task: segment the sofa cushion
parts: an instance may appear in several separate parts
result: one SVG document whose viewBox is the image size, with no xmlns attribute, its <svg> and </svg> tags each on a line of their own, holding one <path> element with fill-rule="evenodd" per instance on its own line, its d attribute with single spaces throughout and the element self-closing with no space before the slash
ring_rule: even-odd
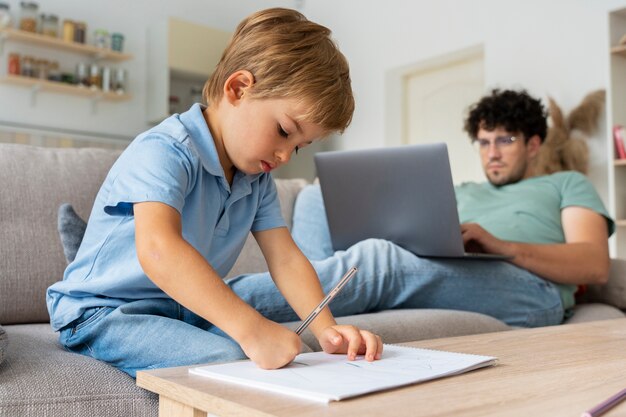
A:
<svg viewBox="0 0 626 417">
<path fill-rule="evenodd" d="M 3 362 L 6 356 L 6 352 L 8 344 L 8 338 L 6 333 L 4 329 L 0 325 L 0 364 Z"/>
<path fill-rule="evenodd" d="M 57 232 L 57 210 L 62 203 L 69 202 L 83 218 L 88 218 L 96 194 L 110 167 L 121 152 L 102 149 L 72 148 L 55 149 L 16 144 L 0 144 L 0 225 L 4 238 L 0 248 L 0 322 L 5 325 L 19 323 L 47 322 L 49 318 L 45 302 L 46 288 L 62 278 L 66 263 Z"/>
<path fill-rule="evenodd" d="M 73 207 L 69 204 L 65 203 L 59 207 L 58 214 L 58 229 L 62 247 L 66 259 L 68 263 L 72 262 L 74 259 L 82 241 L 87 224 L 75 211 Z"/>
<path fill-rule="evenodd" d="M 578 302 L 593 303 L 605 303 L 626 311 L 626 259 L 611 259 L 610 271 L 608 283 L 604 285 L 591 285 L 587 286 L 586 290 L 581 296 L 577 297 Z"/>
<path fill-rule="evenodd" d="M 242 274 L 247 273 L 266 272 L 268 268 L 264 258 L 252 234 L 249 234 L 241 254 L 226 278 L 230 278 Z M 275 180 L 280 202 L 282 215 L 289 229 L 291 229 L 295 201 L 298 194 L 303 187 L 309 183 L 303 179 L 277 179 Z"/>
<path fill-rule="evenodd" d="M 622 311 L 610 305 L 597 303 L 586 303 L 575 306 L 573 316 L 565 320 L 565 324 L 571 324 L 602 320 L 621 318 L 626 317 L 626 314 Z"/>
<path fill-rule="evenodd" d="M 137 387 L 134 379 L 122 372 L 106 364 L 91 358 L 64 350 L 57 341 L 58 335 L 53 332 L 48 324 L 4 326 L 11 340 L 7 358 L 0 366 L 0 416 L 116 416 L 149 416 L 154 417 L 158 415 L 158 399 L 157 395 Z"/>
</svg>

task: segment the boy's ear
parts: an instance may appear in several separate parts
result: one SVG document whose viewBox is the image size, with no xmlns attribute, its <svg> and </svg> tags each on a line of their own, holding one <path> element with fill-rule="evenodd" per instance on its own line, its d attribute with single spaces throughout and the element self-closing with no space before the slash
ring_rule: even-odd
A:
<svg viewBox="0 0 626 417">
<path fill-rule="evenodd" d="M 234 104 L 242 98 L 247 88 L 251 87 L 254 83 L 254 77 L 250 71 L 244 70 L 240 70 L 231 74 L 225 82 L 224 85 L 224 97 L 232 104 Z"/>
</svg>

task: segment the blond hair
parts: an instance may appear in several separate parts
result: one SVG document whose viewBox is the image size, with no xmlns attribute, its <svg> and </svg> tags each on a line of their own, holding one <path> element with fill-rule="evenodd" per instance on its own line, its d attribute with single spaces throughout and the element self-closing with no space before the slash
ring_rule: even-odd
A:
<svg viewBox="0 0 626 417">
<path fill-rule="evenodd" d="M 327 133 L 344 131 L 351 121 L 354 110 L 354 102 L 347 60 L 330 37 L 331 32 L 328 28 L 307 20 L 305 16 L 294 10 L 279 8 L 272 8 L 255 13 L 245 19 L 239 24 L 216 69 L 204 87 L 203 94 L 207 103 L 217 103 L 223 97 L 223 86 L 230 75 L 239 70 L 249 70 L 254 77 L 254 85 L 246 91 L 246 95 L 256 99 L 275 98 L 299 99 L 309 107 L 302 119 L 321 126 Z"/>
</svg>

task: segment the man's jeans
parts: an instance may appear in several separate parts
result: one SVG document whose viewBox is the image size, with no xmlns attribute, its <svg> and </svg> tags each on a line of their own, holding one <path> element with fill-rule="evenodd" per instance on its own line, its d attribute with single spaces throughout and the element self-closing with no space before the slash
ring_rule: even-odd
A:
<svg viewBox="0 0 626 417">
<path fill-rule="evenodd" d="M 319 185 L 309 185 L 301 191 L 296 202 L 292 234 L 299 247 L 311 261 L 319 276 L 325 291 L 329 292 L 351 266 L 358 266 L 358 272 L 330 304 L 334 316 L 340 316 L 403 308 L 433 308 L 463 310 L 481 313 L 497 318 L 512 326 L 535 327 L 562 323 L 564 313 L 558 288 L 553 284 L 506 261 L 497 260 L 421 258 L 385 240 L 369 239 L 356 244 L 345 251 L 333 251 Z M 298 318 L 272 284 L 268 274 L 252 274 L 237 277 L 228 281 L 233 290 L 271 320 L 282 322 L 298 320 Z"/>
<path fill-rule="evenodd" d="M 344 251 L 333 252 L 319 186 L 307 186 L 299 195 L 296 203 L 292 233 L 297 244 L 312 262 L 326 292 L 333 288 L 346 271 L 354 265 L 360 270 L 330 304 L 333 315 L 340 316 L 403 308 L 433 308 L 463 310 L 487 314 L 514 326 L 531 327 L 559 324 L 564 314 L 557 286 L 505 261 L 424 259 L 417 256 L 387 241 L 376 239 L 365 240 Z M 210 323 L 169 299 L 137 300 L 117 308 L 97 308 L 88 310 L 76 321 L 61 331 L 61 342 L 69 349 L 105 361 L 135 377 L 136 370 L 240 359 L 245 357 L 238 344 Z M 226 282 L 235 293 L 269 319 L 278 322 L 300 320 L 276 288 L 268 273 L 240 275 Z"/>
</svg>

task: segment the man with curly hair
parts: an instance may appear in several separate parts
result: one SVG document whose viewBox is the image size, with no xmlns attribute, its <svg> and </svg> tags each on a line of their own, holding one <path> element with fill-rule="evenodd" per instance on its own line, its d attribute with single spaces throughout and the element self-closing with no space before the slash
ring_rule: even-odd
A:
<svg viewBox="0 0 626 417">
<path fill-rule="evenodd" d="M 573 170 L 538 176 L 533 175 L 532 162 L 545 138 L 547 130 L 547 114 L 541 102 L 524 91 L 500 90 L 495 89 L 472 107 L 465 122 L 465 129 L 478 151 L 488 183 L 464 183 L 455 189 L 465 245 L 473 250 L 513 256 L 511 263 L 542 278 L 558 287 L 566 315 L 574 305 L 574 293 L 579 285 L 605 283 L 608 278 L 609 265 L 608 238 L 615 227 L 594 188 L 585 176 Z"/>
<path fill-rule="evenodd" d="M 484 171 L 490 183 L 497 186 L 513 183 L 525 178 L 532 176 L 531 168 L 526 158 L 521 158 L 518 152 L 514 153 L 515 164 L 508 169 L 503 169 L 499 162 L 501 158 L 500 153 L 492 151 L 516 149 L 506 146 L 523 137 L 523 143 L 528 145 L 529 157 L 533 158 L 546 137 L 547 131 L 547 113 L 539 100 L 533 98 L 524 91 L 519 92 L 510 90 L 501 91 L 496 89 L 471 107 L 469 115 L 465 122 L 465 129 L 475 146 L 480 149 Z M 486 136 L 500 137 L 494 143 L 494 147 L 489 146 L 493 141 Z M 517 132 L 516 136 L 508 132 Z"/>
<path fill-rule="evenodd" d="M 299 194 L 294 210 L 293 238 L 318 272 L 326 292 L 335 284 L 333 277 L 350 265 L 358 265 L 360 271 L 331 305 L 333 313 L 338 316 L 399 308 L 429 308 L 471 311 L 495 317 L 512 326 L 533 327 L 559 324 L 571 313 L 575 303 L 574 294 L 578 285 L 607 282 L 609 266 L 608 237 L 615 227 L 591 183 L 579 172 L 562 172 L 544 176 L 533 176 L 531 163 L 547 133 L 546 112 L 540 101 L 529 96 L 525 91 L 495 90 L 471 107 L 466 123 L 466 129 L 480 156 L 488 182 L 465 183 L 455 187 L 464 240 L 467 250 L 507 255 L 513 258 L 507 261 L 497 260 L 421 258 L 388 241 L 369 238 L 344 251 L 333 251 L 319 184 L 307 186 Z M 272 300 L 272 314 L 279 310 L 288 313 L 288 306 L 282 302 L 268 278 L 261 273 L 236 278 L 231 286 L 253 282 L 257 294 Z M 284 314 L 283 321 L 296 320 L 295 314 Z"/>
</svg>

